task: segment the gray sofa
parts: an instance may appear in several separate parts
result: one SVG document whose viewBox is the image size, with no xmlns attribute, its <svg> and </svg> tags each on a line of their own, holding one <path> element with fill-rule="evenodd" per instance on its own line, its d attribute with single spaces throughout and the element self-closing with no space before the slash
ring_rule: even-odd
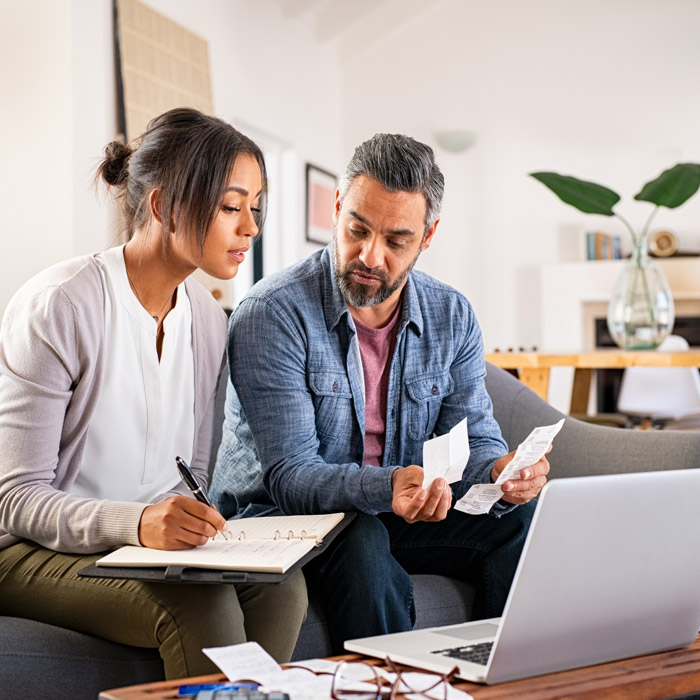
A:
<svg viewBox="0 0 700 700">
<path fill-rule="evenodd" d="M 4 700 L 42 698 L 74 700 L 95 699 L 100 690 L 162 679 L 163 669 L 156 650 L 130 647 L 109 642 L 80 633 L 24 619 L 0 616 L 0 695 Z M 599 426 L 567 418 L 550 454 L 551 478 L 619 472 L 690 468 L 700 467 L 700 432 L 629 431 Z M 487 388 L 493 400 L 495 416 L 511 449 L 524 439 L 534 426 L 555 423 L 563 416 L 504 370 L 488 365 Z M 423 627 L 461 622 L 470 617 L 472 594 L 470 586 L 445 577 L 422 575 L 413 577 L 417 611 L 417 626 Z M 325 656 L 329 653 L 327 626 L 316 596 L 311 590 L 308 617 L 302 628 L 294 658 L 298 659 Z"/>
</svg>

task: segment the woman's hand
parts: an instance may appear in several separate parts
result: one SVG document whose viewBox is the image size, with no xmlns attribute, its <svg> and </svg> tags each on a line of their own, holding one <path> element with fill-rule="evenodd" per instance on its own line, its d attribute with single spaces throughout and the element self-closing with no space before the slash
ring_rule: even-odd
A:
<svg viewBox="0 0 700 700">
<path fill-rule="evenodd" d="M 138 534 L 140 543 L 145 546 L 167 550 L 188 549 L 205 543 L 210 538 L 215 536 L 219 530 L 227 529 L 225 519 L 214 509 L 198 501 L 188 497 L 177 495 L 160 503 L 148 506 L 143 511 L 139 525 Z"/>
</svg>

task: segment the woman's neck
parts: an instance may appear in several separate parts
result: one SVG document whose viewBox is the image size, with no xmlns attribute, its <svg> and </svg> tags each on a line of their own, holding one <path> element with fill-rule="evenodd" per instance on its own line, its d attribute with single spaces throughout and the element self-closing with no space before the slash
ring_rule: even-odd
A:
<svg viewBox="0 0 700 700">
<path fill-rule="evenodd" d="M 167 257 L 163 255 L 162 240 L 141 230 L 137 230 L 124 248 L 124 258 L 128 280 L 140 304 L 147 310 L 149 314 L 161 322 L 174 303 L 176 289 L 188 273 L 174 270 Z"/>
</svg>

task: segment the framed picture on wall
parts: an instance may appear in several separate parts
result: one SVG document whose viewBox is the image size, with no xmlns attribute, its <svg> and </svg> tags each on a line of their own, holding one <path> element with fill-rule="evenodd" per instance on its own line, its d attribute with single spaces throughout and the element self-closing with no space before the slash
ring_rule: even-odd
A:
<svg viewBox="0 0 700 700">
<path fill-rule="evenodd" d="M 337 187 L 337 177 L 331 173 L 308 163 L 306 167 L 306 219 L 305 236 L 307 241 L 325 246 L 333 239 L 333 226 L 332 217 L 335 198 L 335 191 Z"/>
</svg>

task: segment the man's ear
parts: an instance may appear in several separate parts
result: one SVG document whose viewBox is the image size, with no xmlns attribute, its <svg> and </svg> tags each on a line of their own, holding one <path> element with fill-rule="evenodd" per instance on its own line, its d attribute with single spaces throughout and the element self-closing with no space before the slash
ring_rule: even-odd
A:
<svg viewBox="0 0 700 700">
<path fill-rule="evenodd" d="M 341 206 L 341 204 L 339 188 L 337 188 L 335 192 L 335 199 L 333 211 L 333 215 L 332 217 L 334 226 L 337 225 L 337 222 Z"/>
<path fill-rule="evenodd" d="M 438 217 L 428 229 L 426 233 L 421 247 L 421 251 L 427 250 L 430 246 L 432 242 L 433 237 L 437 229 L 440 220 Z"/>
</svg>

